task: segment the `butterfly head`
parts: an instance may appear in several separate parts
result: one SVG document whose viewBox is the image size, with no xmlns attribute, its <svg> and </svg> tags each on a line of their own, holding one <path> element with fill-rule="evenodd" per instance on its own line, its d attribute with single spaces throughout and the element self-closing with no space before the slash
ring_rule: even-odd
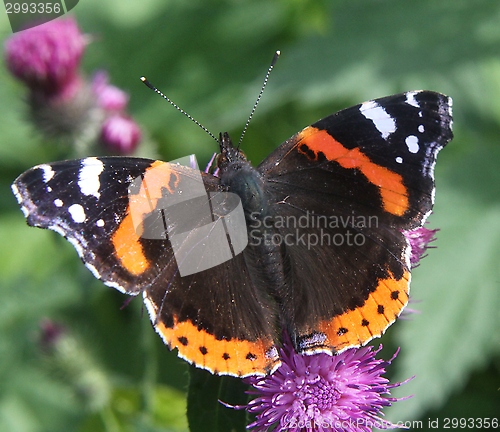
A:
<svg viewBox="0 0 500 432">
<path fill-rule="evenodd" d="M 228 165 L 240 162 L 247 162 L 246 156 L 244 154 L 240 149 L 234 146 L 230 137 L 228 133 L 224 132 L 225 133 L 220 133 L 219 137 L 220 153 L 217 158 L 217 166 L 219 169 L 224 171 L 228 166 Z"/>
</svg>

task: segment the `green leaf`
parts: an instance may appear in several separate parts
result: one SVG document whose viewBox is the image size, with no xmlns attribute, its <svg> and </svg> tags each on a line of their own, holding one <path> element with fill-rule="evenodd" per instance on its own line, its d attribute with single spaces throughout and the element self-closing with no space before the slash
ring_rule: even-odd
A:
<svg viewBox="0 0 500 432">
<path fill-rule="evenodd" d="M 414 272 L 415 277 L 412 282 L 412 298 L 420 302 L 409 306 L 419 310 L 420 314 L 412 316 L 410 321 L 398 322 L 399 329 L 397 343 L 403 348 L 395 364 L 399 372 L 395 380 L 402 380 L 416 374 L 416 379 L 394 392 L 399 396 L 414 394 L 410 400 L 396 404 L 386 413 L 392 421 L 415 419 L 421 417 L 428 409 L 436 410 L 443 405 L 451 393 L 463 387 L 468 380 L 470 372 L 484 367 L 491 357 L 500 352 L 500 266 L 500 205 L 492 200 L 497 193 L 498 184 L 494 179 L 498 174 L 487 175 L 489 182 L 482 183 L 481 175 L 474 174 L 489 157 L 498 158 L 500 151 L 486 148 L 463 155 L 462 163 L 456 160 L 445 177 L 447 184 L 439 182 L 435 213 L 431 218 L 431 226 L 440 228 L 435 250 L 430 250 L 429 255 Z"/>
<path fill-rule="evenodd" d="M 245 411 L 225 407 L 221 402 L 233 405 L 239 405 L 246 404 L 248 398 L 244 393 L 248 386 L 241 379 L 224 376 L 215 376 L 206 371 L 191 367 L 188 397 L 188 421 L 191 432 L 231 432 L 244 431 L 247 423 Z"/>
</svg>

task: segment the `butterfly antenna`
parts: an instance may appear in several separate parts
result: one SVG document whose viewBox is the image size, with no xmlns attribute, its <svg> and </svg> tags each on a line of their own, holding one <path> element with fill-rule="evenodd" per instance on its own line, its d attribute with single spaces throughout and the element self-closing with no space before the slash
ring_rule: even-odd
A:
<svg viewBox="0 0 500 432">
<path fill-rule="evenodd" d="M 239 148 L 242 142 L 244 136 L 248 128 L 250 122 L 258 105 L 263 94 L 265 88 L 268 82 L 269 77 L 280 55 L 280 51 L 279 50 L 275 52 L 274 56 L 265 76 L 263 84 L 247 121 L 240 137 L 237 148 Z"/>
<path fill-rule="evenodd" d="M 141 81 L 149 88 L 154 91 L 162 97 L 176 109 L 184 115 L 198 126 L 210 136 L 218 143 L 219 141 L 214 134 L 210 132 L 207 128 L 200 123 L 189 114 L 181 108 L 170 99 L 153 85 L 149 81 L 146 77 L 140 77 Z"/>
</svg>

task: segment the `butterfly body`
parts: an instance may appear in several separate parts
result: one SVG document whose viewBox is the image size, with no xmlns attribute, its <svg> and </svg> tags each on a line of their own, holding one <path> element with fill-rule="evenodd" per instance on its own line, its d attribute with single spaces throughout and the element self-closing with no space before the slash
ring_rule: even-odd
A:
<svg viewBox="0 0 500 432">
<path fill-rule="evenodd" d="M 407 305 L 411 275 L 410 245 L 403 232 L 423 226 L 434 204 L 434 170 L 437 154 L 452 138 L 451 100 L 442 94 L 425 91 L 415 91 L 369 101 L 324 118 L 288 139 L 254 169 L 226 133 L 220 136 L 221 153 L 217 161 L 217 175 L 206 174 L 181 165 L 135 158 L 91 158 L 40 165 L 27 171 L 16 180 L 12 188 L 30 225 L 54 230 L 70 240 L 89 270 L 106 284 L 130 295 L 142 294 L 155 329 L 170 348 L 177 348 L 179 356 L 216 374 L 243 376 L 271 373 L 280 363 L 278 349 L 283 331 L 288 332 L 298 353 L 340 352 L 380 336 Z M 241 204 L 243 225 L 238 225 L 230 212 Z M 193 262 L 199 267 L 186 272 L 182 265 Z M 212 241 L 219 229 L 222 234 L 222 244 Z M 198 188 L 201 175 L 202 192 L 194 194 Z M 226 253 L 229 259 L 218 259 Z"/>
</svg>

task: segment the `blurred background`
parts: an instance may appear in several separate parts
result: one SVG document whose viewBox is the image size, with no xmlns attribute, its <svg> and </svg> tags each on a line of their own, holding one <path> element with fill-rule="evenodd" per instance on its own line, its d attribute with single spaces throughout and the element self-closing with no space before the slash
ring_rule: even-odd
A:
<svg viewBox="0 0 500 432">
<path fill-rule="evenodd" d="M 136 150 L 138 154 L 167 161 L 195 153 L 202 168 L 217 149 L 215 141 L 143 85 L 138 78 L 143 75 L 215 134 L 228 130 L 235 140 L 239 137 L 275 50 L 282 53 L 243 143 L 243 150 L 255 165 L 282 142 L 307 125 L 335 111 L 369 99 L 414 89 L 431 89 L 454 97 L 454 141 L 441 152 L 436 169 L 436 205 L 428 227 L 440 229 L 433 248 L 413 273 L 411 309 L 419 311 L 391 327 L 382 340 L 385 349 L 380 354 L 389 359 L 398 347 L 402 348 L 389 373 L 391 380 L 415 379 L 394 391 L 397 397 L 414 395 L 385 411 L 387 419 L 394 422 L 420 420 L 414 429 L 431 430 L 429 421 L 443 429 L 446 419 L 500 417 L 500 3 L 496 0 L 347 1 L 277 0 L 210 0 L 190 2 L 175 0 L 81 0 L 72 12 L 83 32 L 91 37 L 80 69 L 89 76 L 96 70 L 106 69 L 111 83 L 130 94 L 127 111 L 142 129 L 143 141 Z M 73 431 L 186 431 L 185 398 L 188 365 L 166 349 L 151 327 L 139 298 L 122 308 L 127 297 L 101 284 L 83 267 L 71 245 L 52 232 L 28 228 L 9 187 L 14 178 L 33 165 L 65 157 L 72 152 L 43 138 L 27 120 L 26 89 L 7 72 L 3 63 L 0 74 L 0 430 L 12 432 Z M 3 41 L 12 35 L 6 14 L 0 14 L 0 36 Z"/>
</svg>

